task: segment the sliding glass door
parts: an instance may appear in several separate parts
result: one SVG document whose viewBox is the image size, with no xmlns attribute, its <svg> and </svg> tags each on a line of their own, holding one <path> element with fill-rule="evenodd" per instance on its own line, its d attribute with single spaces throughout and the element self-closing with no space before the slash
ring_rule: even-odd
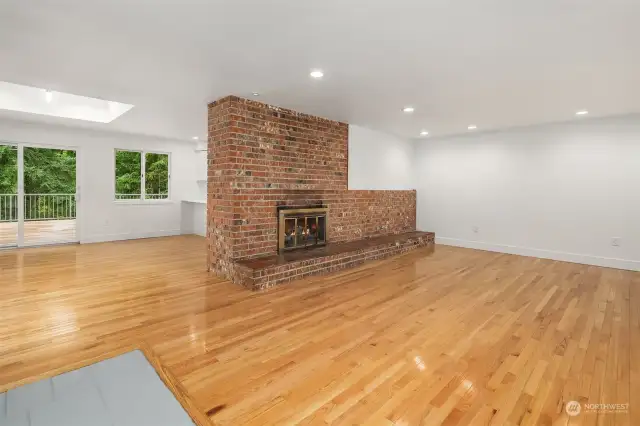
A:
<svg viewBox="0 0 640 426">
<path fill-rule="evenodd" d="M 0 247 L 25 246 L 37 246 L 51 244 L 78 242 L 77 226 L 76 150 L 31 146 L 2 144 L 0 148 Z"/>
<path fill-rule="evenodd" d="M 15 247 L 18 243 L 18 172 L 18 146 L 0 143 L 0 248 L 7 247 Z"/>
</svg>

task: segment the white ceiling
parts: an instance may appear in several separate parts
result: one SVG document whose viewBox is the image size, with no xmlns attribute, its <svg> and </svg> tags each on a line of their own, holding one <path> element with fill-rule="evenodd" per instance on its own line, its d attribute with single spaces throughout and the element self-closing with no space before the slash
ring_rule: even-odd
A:
<svg viewBox="0 0 640 426">
<path fill-rule="evenodd" d="M 385 131 L 405 137 L 416 137 L 423 128 L 435 136 L 466 132 L 468 124 L 478 125 L 478 131 L 514 126 L 575 119 L 575 111 L 589 109 L 590 117 L 640 112 L 640 1 L 631 0 L 275 0 L 5 0 L 0 3 L 0 80 L 136 105 L 133 109 L 109 124 L 94 124 L 56 118 L 26 117 L 37 120 L 183 139 L 206 135 L 206 103 L 229 94 L 251 97 L 253 91 L 259 92 L 261 101 Z M 323 81 L 315 81 L 307 76 L 314 67 L 326 71 Z M 417 110 L 410 116 L 400 110 L 408 104 Z M 25 118 L 24 114 L 3 112 L 0 116 Z"/>
</svg>

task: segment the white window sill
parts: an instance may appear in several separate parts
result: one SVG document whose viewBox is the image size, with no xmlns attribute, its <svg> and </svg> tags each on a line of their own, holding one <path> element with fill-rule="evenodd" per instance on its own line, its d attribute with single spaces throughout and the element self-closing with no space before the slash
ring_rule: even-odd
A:
<svg viewBox="0 0 640 426">
<path fill-rule="evenodd" d="M 158 200 L 142 200 L 137 199 L 133 200 L 113 200 L 114 204 L 123 205 L 162 205 L 173 204 L 176 202 L 170 199 Z"/>
</svg>

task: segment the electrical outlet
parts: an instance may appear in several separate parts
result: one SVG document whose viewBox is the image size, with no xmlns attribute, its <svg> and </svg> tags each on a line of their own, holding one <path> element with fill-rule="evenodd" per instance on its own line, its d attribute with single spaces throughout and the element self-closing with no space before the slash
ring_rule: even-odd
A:
<svg viewBox="0 0 640 426">
<path fill-rule="evenodd" d="M 611 245 L 615 247 L 619 247 L 621 244 L 621 238 L 617 237 L 613 237 L 611 240 Z"/>
<path fill-rule="evenodd" d="M 479 228 L 478 226 L 474 226 L 473 225 L 472 230 L 474 233 L 478 233 L 479 232 Z"/>
</svg>

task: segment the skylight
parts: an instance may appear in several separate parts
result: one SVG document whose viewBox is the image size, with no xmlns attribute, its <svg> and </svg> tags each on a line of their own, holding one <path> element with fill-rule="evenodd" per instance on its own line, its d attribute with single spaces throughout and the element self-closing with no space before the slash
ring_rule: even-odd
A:
<svg viewBox="0 0 640 426">
<path fill-rule="evenodd" d="M 81 120 L 104 123 L 109 123 L 131 109 L 133 105 L 59 92 L 0 81 L 0 109 L 43 115 Z"/>
</svg>

